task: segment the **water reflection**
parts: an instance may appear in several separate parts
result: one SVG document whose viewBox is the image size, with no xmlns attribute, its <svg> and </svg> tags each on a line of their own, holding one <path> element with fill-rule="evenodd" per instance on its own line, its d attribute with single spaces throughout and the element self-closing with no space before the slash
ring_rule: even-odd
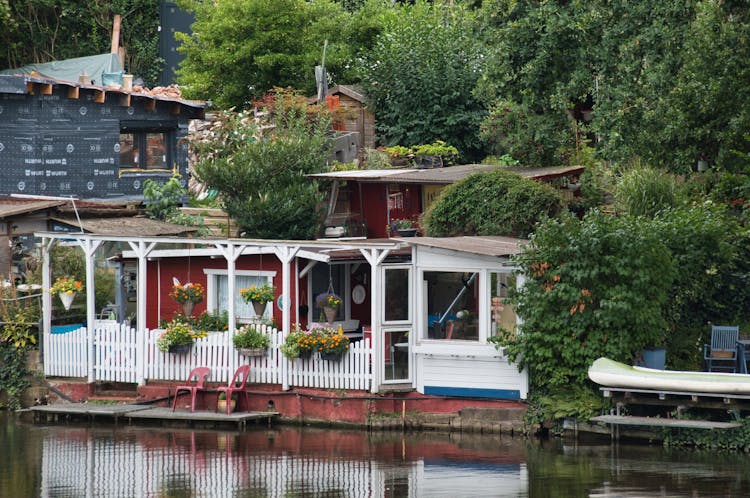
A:
<svg viewBox="0 0 750 498">
<path fill-rule="evenodd" d="M 78 425 L 44 426 L 30 424 L 0 414 L 0 496 L 87 497 L 269 497 L 581 497 L 648 496 L 673 497 L 750 496 L 750 461 L 746 455 L 664 451 L 661 447 L 593 445 L 570 445 L 555 441 L 542 444 L 508 436 L 380 433 L 284 428 L 246 432 Z"/>
</svg>

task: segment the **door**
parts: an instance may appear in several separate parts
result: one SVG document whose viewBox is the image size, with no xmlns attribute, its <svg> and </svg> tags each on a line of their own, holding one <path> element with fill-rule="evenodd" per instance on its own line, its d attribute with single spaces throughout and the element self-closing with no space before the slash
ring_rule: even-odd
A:
<svg viewBox="0 0 750 498">
<path fill-rule="evenodd" d="M 382 302 L 381 328 L 383 339 L 382 343 L 384 348 L 381 383 L 410 383 L 412 378 L 411 373 L 411 352 L 410 341 L 413 316 L 411 282 L 411 267 L 406 265 L 384 265 L 382 279 Z"/>
</svg>

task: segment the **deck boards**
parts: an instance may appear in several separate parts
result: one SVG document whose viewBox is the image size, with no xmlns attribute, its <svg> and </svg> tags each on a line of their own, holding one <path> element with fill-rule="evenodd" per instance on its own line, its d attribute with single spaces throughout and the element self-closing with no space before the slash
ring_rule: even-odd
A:
<svg viewBox="0 0 750 498">
<path fill-rule="evenodd" d="M 124 404 L 102 405 L 94 405 L 82 403 L 62 403 L 49 405 L 36 406 L 28 409 L 37 416 L 78 416 L 111 418 L 116 421 L 123 418 L 131 422 L 139 420 L 184 421 L 194 422 L 235 423 L 243 426 L 249 421 L 268 419 L 269 423 L 271 419 L 279 415 L 278 412 L 267 411 L 263 412 L 234 412 L 229 414 L 204 410 L 197 410 L 193 412 L 183 409 L 172 410 L 166 407 L 155 407 L 147 405 Z"/>
<path fill-rule="evenodd" d="M 680 428 L 705 429 L 728 429 L 740 427 L 742 424 L 738 422 L 718 422 L 703 420 L 672 419 L 653 417 L 623 416 L 615 415 L 603 415 L 590 418 L 591 422 L 600 422 L 616 425 Z"/>
</svg>

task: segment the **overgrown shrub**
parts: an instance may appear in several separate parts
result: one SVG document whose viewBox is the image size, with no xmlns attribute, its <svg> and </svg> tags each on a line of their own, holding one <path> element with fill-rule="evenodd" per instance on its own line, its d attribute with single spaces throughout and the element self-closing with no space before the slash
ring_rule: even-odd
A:
<svg viewBox="0 0 750 498">
<path fill-rule="evenodd" d="M 615 186 L 615 198 L 617 211 L 635 216 L 652 216 L 667 208 L 674 207 L 678 204 L 680 198 L 679 187 L 674 176 L 662 170 L 641 166 L 636 167 L 624 173 Z"/>
<path fill-rule="evenodd" d="M 506 235 L 520 237 L 526 237 L 534 230 L 535 224 L 543 218 L 556 216 L 561 210 L 562 206 L 561 198 L 551 186 L 538 183 L 509 172 L 501 171 L 474 174 L 461 181 L 446 188 L 424 216 L 424 226 L 429 236 L 486 235 Z"/>
</svg>

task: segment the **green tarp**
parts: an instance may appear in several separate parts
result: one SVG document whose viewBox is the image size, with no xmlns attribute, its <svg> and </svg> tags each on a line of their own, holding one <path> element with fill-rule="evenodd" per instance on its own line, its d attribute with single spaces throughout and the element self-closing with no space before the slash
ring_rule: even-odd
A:
<svg viewBox="0 0 750 498">
<path fill-rule="evenodd" d="M 85 73 L 90 81 L 97 85 L 121 84 L 123 71 L 117 54 L 106 53 L 98 55 L 82 57 L 46 63 L 32 64 L 17 68 L 0 71 L 0 74 L 30 74 L 34 71 L 45 77 L 73 82 L 78 82 L 80 75 Z"/>
</svg>

